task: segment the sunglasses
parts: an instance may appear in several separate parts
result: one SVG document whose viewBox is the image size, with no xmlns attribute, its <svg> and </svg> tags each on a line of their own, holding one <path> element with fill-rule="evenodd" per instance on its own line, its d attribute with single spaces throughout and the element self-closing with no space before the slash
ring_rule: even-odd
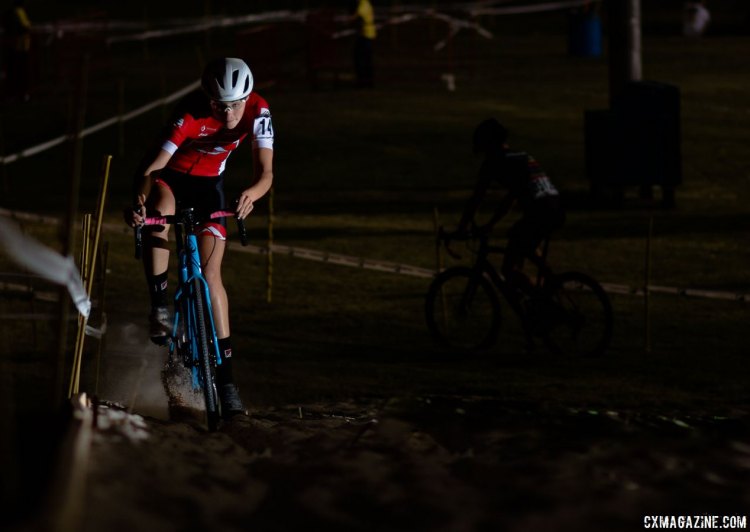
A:
<svg viewBox="0 0 750 532">
<path fill-rule="evenodd" d="M 215 111 L 224 112 L 231 110 L 232 111 L 237 111 L 243 106 L 247 99 L 243 99 L 230 102 L 224 102 L 213 100 L 210 101 L 211 108 Z"/>
</svg>

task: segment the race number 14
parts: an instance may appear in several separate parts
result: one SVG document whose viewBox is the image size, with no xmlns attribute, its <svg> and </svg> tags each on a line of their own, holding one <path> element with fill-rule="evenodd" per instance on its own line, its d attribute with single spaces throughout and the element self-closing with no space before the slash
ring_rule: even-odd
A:
<svg viewBox="0 0 750 532">
<path fill-rule="evenodd" d="M 270 116 L 262 116 L 255 119 L 254 124 L 254 134 L 256 139 L 268 139 L 273 138 L 273 128 L 272 121 Z"/>
</svg>

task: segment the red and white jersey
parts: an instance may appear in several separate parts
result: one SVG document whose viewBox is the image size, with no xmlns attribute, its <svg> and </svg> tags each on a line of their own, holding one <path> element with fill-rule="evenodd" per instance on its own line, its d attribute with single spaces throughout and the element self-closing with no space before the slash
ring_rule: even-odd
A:
<svg viewBox="0 0 750 532">
<path fill-rule="evenodd" d="M 178 106 L 175 120 L 168 132 L 166 140 L 162 143 L 162 149 L 173 155 L 166 166 L 178 172 L 197 176 L 214 177 L 219 175 L 224 171 L 227 158 L 249 134 L 254 148 L 273 148 L 274 133 L 268 103 L 256 93 L 251 93 L 245 105 L 245 110 L 242 118 L 235 128 L 227 129 L 218 121 L 212 115 L 208 99 L 202 94 L 189 96 Z"/>
</svg>

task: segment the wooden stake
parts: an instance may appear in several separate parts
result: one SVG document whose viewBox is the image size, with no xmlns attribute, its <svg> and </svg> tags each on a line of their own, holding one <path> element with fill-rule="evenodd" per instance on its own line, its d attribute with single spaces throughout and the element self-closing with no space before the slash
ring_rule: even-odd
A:
<svg viewBox="0 0 750 532">
<path fill-rule="evenodd" d="M 92 233 L 92 214 L 84 215 L 83 246 L 81 268 L 85 290 L 90 299 L 96 270 L 96 266 L 99 249 L 99 243 L 107 192 L 112 156 L 108 154 L 103 161 L 104 169 L 100 185 L 96 216 L 96 224 Z M 83 351 L 85 339 L 85 329 L 88 319 L 79 315 L 79 326 L 76 343 L 74 361 L 69 389 L 69 397 L 79 393 Z"/>
<path fill-rule="evenodd" d="M 435 237 L 436 271 L 436 275 L 440 273 L 443 269 L 442 243 L 440 236 L 439 212 L 437 207 L 434 207 L 433 212 L 433 222 Z M 444 291 L 441 286 L 441 297 L 443 325 L 447 328 L 447 304 Z"/>
<path fill-rule="evenodd" d="M 268 303 L 272 302 L 273 270 L 273 244 L 274 238 L 273 234 L 274 212 L 274 191 L 272 187 L 269 192 L 268 213 L 267 223 L 268 227 L 267 258 L 267 285 L 266 298 Z"/>
<path fill-rule="evenodd" d="M 125 112 L 125 101 L 124 103 L 125 96 L 124 81 L 121 77 L 118 81 L 118 114 L 119 118 L 118 123 L 118 152 L 120 157 L 124 157 L 125 151 L 125 123 L 123 119 Z"/>
<path fill-rule="evenodd" d="M 648 233 L 646 243 L 645 261 L 644 296 L 644 326 L 645 331 L 644 348 L 647 353 L 651 353 L 651 338 L 650 315 L 650 288 L 651 266 L 651 252 L 653 232 L 653 217 L 652 213 L 649 217 Z"/>
</svg>

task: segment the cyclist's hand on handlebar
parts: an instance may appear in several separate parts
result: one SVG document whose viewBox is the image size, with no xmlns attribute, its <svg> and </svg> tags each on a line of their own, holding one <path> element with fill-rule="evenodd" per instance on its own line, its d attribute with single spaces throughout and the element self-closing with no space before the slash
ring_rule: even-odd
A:
<svg viewBox="0 0 750 532">
<path fill-rule="evenodd" d="M 124 215 L 125 221 L 130 227 L 134 227 L 143 225 L 146 216 L 145 201 L 145 196 L 141 194 L 136 197 L 132 207 L 124 209 Z"/>
<path fill-rule="evenodd" d="M 237 206 L 236 211 L 238 218 L 243 219 L 248 216 L 253 209 L 254 205 L 252 198 L 246 189 L 240 196 L 237 202 Z"/>
</svg>

